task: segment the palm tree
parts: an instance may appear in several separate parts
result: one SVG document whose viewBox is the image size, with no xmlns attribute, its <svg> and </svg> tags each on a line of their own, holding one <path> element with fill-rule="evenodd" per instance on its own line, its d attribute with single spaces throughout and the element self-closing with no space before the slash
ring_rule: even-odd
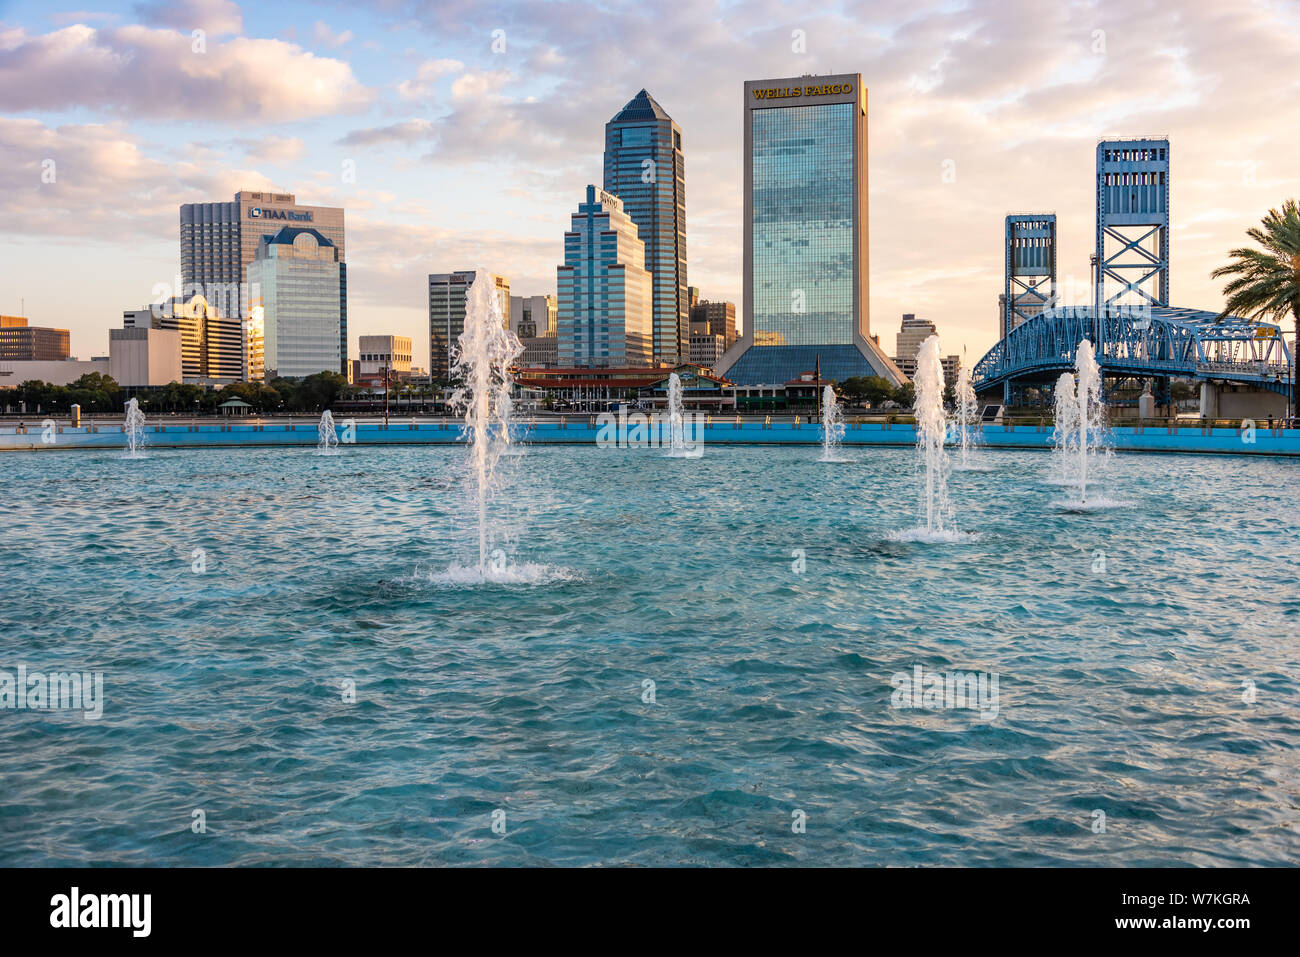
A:
<svg viewBox="0 0 1300 957">
<path fill-rule="evenodd" d="M 1283 320 L 1289 312 L 1293 318 L 1297 335 L 1296 348 L 1300 350 L 1300 206 L 1294 198 L 1285 202 L 1280 210 L 1270 210 L 1260 226 L 1249 229 L 1246 234 L 1264 249 L 1245 247 L 1232 250 L 1229 255 L 1233 261 L 1211 273 L 1213 278 L 1233 276 L 1223 289 L 1227 300 L 1219 319 L 1234 313 L 1256 319 Z M 1300 396 L 1300 361 L 1293 355 L 1292 409 Z"/>
</svg>

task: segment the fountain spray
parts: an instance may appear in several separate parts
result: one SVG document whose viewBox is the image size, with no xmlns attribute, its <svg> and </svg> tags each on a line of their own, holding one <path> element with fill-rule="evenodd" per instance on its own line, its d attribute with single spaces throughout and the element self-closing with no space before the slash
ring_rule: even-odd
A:
<svg viewBox="0 0 1300 957">
<path fill-rule="evenodd" d="M 959 369 L 956 387 L 956 417 L 959 436 L 961 463 L 962 469 L 968 469 L 970 452 L 975 440 L 975 427 L 977 416 L 977 400 L 971 383 L 969 370 L 964 362 Z"/>
<path fill-rule="evenodd" d="M 318 426 L 318 454 L 324 454 L 337 453 L 339 442 L 332 413 L 328 408 L 322 414 Z"/>
<path fill-rule="evenodd" d="M 916 392 L 915 411 L 918 450 L 925 470 L 923 493 L 926 534 L 942 536 L 946 532 L 945 523 L 951 511 L 947 490 L 948 457 L 944 446 L 947 430 L 947 422 L 943 401 L 945 385 L 938 337 L 933 335 L 926 339 L 920 348 L 914 380 Z"/>
<path fill-rule="evenodd" d="M 489 272 L 479 268 L 467 295 L 464 329 L 453 352 L 453 376 L 462 383 L 451 395 L 451 404 L 465 413 L 462 434 L 470 443 L 470 465 L 478 524 L 479 572 L 487 572 L 489 533 L 487 507 L 495 486 L 498 460 L 507 447 L 508 411 L 512 384 L 508 368 L 524 350 L 516 335 L 507 328 L 496 289 Z"/>
<path fill-rule="evenodd" d="M 137 399 L 133 397 L 126 403 L 124 426 L 124 430 L 126 437 L 128 457 L 136 457 L 142 454 L 145 441 L 145 415 L 139 408 Z"/>
<path fill-rule="evenodd" d="M 1087 503 L 1086 492 L 1090 449 L 1097 446 L 1101 429 L 1101 376 L 1092 343 L 1085 339 L 1079 343 L 1076 355 L 1076 409 L 1078 436 L 1078 470 L 1080 503 Z"/>
<path fill-rule="evenodd" d="M 823 391 L 821 420 L 823 435 L 823 454 L 820 461 L 829 462 L 839 461 L 838 454 L 845 431 L 842 410 L 838 402 L 833 386 L 828 384 Z"/>
</svg>

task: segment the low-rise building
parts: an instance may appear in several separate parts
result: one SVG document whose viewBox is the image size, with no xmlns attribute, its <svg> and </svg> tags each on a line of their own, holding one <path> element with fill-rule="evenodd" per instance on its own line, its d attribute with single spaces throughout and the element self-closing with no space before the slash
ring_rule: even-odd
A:
<svg viewBox="0 0 1300 957">
<path fill-rule="evenodd" d="M 27 317 L 0 315 L 0 361 L 65 361 L 69 355 L 70 338 L 68 329 L 30 326 Z"/>
<path fill-rule="evenodd" d="M 165 386 L 173 382 L 181 383 L 184 379 L 182 352 L 182 332 L 177 329 L 159 329 L 147 327 L 129 327 L 109 330 L 110 341 L 109 374 L 121 387 L 142 387 Z"/>
</svg>

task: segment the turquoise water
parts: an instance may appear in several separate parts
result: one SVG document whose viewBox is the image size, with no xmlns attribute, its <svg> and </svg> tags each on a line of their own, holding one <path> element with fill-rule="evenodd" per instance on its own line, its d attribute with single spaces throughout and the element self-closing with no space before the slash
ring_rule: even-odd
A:
<svg viewBox="0 0 1300 957">
<path fill-rule="evenodd" d="M 1279 865 L 1300 860 L 1297 532 L 1294 461 L 1220 457 L 1114 456 L 1103 491 L 1124 506 L 1083 514 L 1060 510 L 1047 453 L 983 451 L 987 472 L 955 472 L 949 481 L 964 542 L 936 545 L 891 541 L 888 533 L 915 524 L 914 455 L 909 449 L 844 449 L 845 464 L 817 463 L 820 448 L 709 448 L 700 460 L 582 447 L 533 447 L 517 461 L 502 500 L 509 560 L 550 566 L 534 584 L 453 584 L 441 573 L 476 554 L 473 529 L 457 518 L 463 448 L 349 448 L 326 458 L 304 449 L 154 450 L 134 461 L 117 452 L 6 453 L 0 669 L 103 671 L 104 717 L 88 722 L 77 711 L 0 711 L 0 864 L 332 864 Z M 914 669 L 998 675 L 998 715 L 891 707 L 891 676 Z M 492 833 L 495 810 L 504 810 L 506 834 Z M 195 809 L 206 815 L 206 834 L 192 831 Z"/>
</svg>

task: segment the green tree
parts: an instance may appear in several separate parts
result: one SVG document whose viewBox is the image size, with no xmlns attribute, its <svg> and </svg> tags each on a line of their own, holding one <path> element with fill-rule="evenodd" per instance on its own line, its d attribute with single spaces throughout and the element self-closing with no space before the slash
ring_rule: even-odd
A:
<svg viewBox="0 0 1300 957">
<path fill-rule="evenodd" d="M 1248 229 L 1247 236 L 1264 248 L 1242 247 L 1229 251 L 1231 262 L 1213 271 L 1212 278 L 1232 277 L 1223 290 L 1227 300 L 1219 319 L 1235 314 L 1254 319 L 1270 319 L 1279 323 L 1290 314 L 1297 337 L 1297 349 L 1300 349 L 1300 206 L 1294 198 L 1285 202 L 1280 210 L 1273 209 L 1263 218 L 1261 226 Z M 1292 388 L 1292 403 L 1300 401 L 1300 361 L 1295 361 Z"/>
<path fill-rule="evenodd" d="M 878 376 L 857 376 L 846 379 L 840 386 L 840 390 L 844 396 L 855 401 L 867 401 L 874 407 L 891 398 L 894 391 L 888 380 Z"/>
<path fill-rule="evenodd" d="M 909 381 L 904 383 L 892 391 L 892 399 L 904 408 L 913 408 L 915 401 L 915 387 L 913 383 Z"/>
</svg>

